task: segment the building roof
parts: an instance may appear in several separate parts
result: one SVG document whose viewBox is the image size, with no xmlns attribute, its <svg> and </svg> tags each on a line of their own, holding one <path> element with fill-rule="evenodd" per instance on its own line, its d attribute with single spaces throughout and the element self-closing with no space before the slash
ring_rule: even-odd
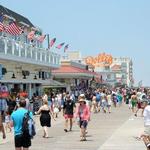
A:
<svg viewBox="0 0 150 150">
<path fill-rule="evenodd" d="M 116 64 L 111 67 L 112 71 L 116 71 L 121 70 L 121 65 L 118 65 Z"/>
<path fill-rule="evenodd" d="M 14 20 L 15 18 L 17 22 L 22 22 L 30 26 L 30 27 L 34 27 L 34 25 L 25 17 L 15 12 L 14 12 L 11 10 L 1 5 L 0 6 L 0 14 L 8 15 L 9 16 L 14 18 Z"/>
<path fill-rule="evenodd" d="M 58 69 L 56 69 L 51 72 L 56 73 L 93 73 L 85 69 L 79 68 L 72 66 L 62 66 Z"/>
<path fill-rule="evenodd" d="M 62 66 L 58 69 L 52 70 L 52 72 L 54 75 L 57 74 L 64 74 L 62 75 L 69 74 L 75 75 L 78 74 L 83 74 L 88 76 L 92 76 L 90 77 L 95 76 L 95 77 L 99 76 L 96 72 L 92 72 L 88 70 L 80 68 L 79 68 L 72 66 Z"/>
</svg>

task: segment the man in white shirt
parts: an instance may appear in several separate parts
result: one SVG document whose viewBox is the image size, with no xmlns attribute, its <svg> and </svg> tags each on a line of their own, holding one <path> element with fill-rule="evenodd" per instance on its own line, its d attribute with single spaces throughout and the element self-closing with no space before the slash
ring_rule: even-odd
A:
<svg viewBox="0 0 150 150">
<path fill-rule="evenodd" d="M 144 134 L 141 135 L 141 137 L 143 140 L 147 148 L 147 150 L 150 150 L 150 105 L 148 105 L 148 100 L 146 99 L 145 98 L 142 102 L 142 104 L 144 108 L 143 117 L 144 115 L 144 125 L 145 131 L 144 129 Z"/>
</svg>

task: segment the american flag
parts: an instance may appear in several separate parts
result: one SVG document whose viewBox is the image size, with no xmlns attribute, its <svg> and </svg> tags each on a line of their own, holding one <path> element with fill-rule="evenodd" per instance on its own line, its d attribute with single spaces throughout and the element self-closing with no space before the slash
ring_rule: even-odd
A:
<svg viewBox="0 0 150 150">
<path fill-rule="evenodd" d="M 23 30 L 17 26 L 15 22 L 10 23 L 8 26 L 5 27 L 5 31 L 10 34 L 15 35 L 20 35 L 21 34 Z"/>
<path fill-rule="evenodd" d="M 53 38 L 50 42 L 49 46 L 52 47 L 54 44 L 56 40 L 56 38 Z"/>
<path fill-rule="evenodd" d="M 38 39 L 38 41 L 42 43 L 46 37 L 46 35 L 41 35 Z"/>
<path fill-rule="evenodd" d="M 68 48 L 69 44 L 67 44 L 66 46 L 65 44 L 64 51 L 65 53 Z"/>
<path fill-rule="evenodd" d="M 2 23 L 3 21 L 3 15 L 0 15 L 0 32 L 4 31 L 4 24 Z"/>
<path fill-rule="evenodd" d="M 56 46 L 57 49 L 61 49 L 62 47 L 65 43 L 62 43 Z"/>
<path fill-rule="evenodd" d="M 4 31 L 4 24 L 0 22 L 0 32 Z"/>
<path fill-rule="evenodd" d="M 35 33 L 35 31 L 31 31 L 28 35 L 29 36 L 27 36 L 29 40 L 33 40 Z"/>
</svg>

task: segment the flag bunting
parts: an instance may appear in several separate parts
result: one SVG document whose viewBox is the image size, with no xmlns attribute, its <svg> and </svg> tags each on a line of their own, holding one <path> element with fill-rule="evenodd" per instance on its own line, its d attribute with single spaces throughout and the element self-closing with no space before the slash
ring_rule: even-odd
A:
<svg viewBox="0 0 150 150">
<path fill-rule="evenodd" d="M 56 38 L 53 38 L 50 42 L 49 46 L 52 47 L 56 41 Z"/>
<path fill-rule="evenodd" d="M 64 51 L 65 53 L 67 49 L 68 49 L 69 45 L 70 44 L 67 44 L 66 46 L 65 44 Z"/>
<path fill-rule="evenodd" d="M 61 49 L 62 47 L 65 43 L 62 43 L 56 46 L 57 49 Z"/>
</svg>

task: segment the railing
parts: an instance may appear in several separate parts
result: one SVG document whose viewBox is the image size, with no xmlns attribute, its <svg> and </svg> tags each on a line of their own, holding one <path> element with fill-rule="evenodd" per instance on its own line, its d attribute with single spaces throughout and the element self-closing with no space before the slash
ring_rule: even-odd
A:
<svg viewBox="0 0 150 150">
<path fill-rule="evenodd" d="M 39 48 L 32 46 L 34 45 L 24 43 L 20 41 L 16 41 L 7 37 L 2 37 L 1 35 L 0 40 L 0 59 L 3 59 L 15 61 L 27 63 L 39 65 L 52 67 L 56 67 L 56 68 L 60 66 L 60 55 L 51 51 L 48 50 L 44 48 Z"/>
</svg>

